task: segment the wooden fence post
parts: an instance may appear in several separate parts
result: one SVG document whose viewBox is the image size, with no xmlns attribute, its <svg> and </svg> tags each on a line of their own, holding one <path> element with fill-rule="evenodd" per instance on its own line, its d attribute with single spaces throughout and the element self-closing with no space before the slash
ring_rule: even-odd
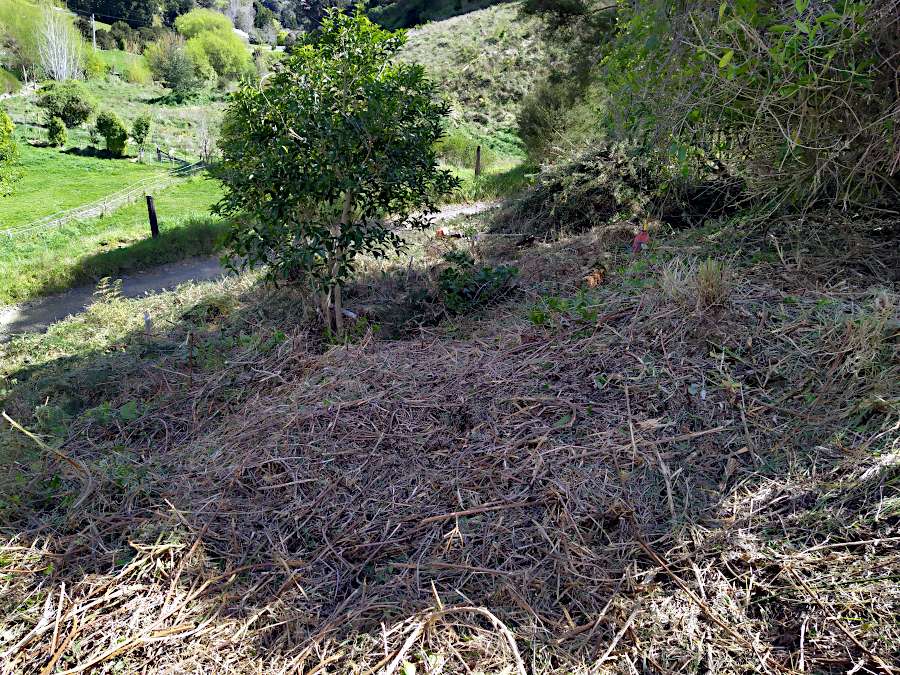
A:
<svg viewBox="0 0 900 675">
<path fill-rule="evenodd" d="M 157 216 L 155 206 L 154 199 L 151 195 L 147 195 L 146 197 L 151 233 L 152 238 L 159 238 L 159 230 Z"/>
<path fill-rule="evenodd" d="M 476 150 L 475 171 L 475 176 L 477 177 L 481 175 L 482 171 L 482 146 L 478 145 Z"/>
</svg>

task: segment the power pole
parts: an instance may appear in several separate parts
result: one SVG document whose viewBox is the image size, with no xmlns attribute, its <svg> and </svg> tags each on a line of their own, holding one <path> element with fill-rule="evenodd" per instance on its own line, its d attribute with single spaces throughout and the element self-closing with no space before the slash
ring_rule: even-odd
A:
<svg viewBox="0 0 900 675">
<path fill-rule="evenodd" d="M 96 35 L 96 27 L 95 16 L 93 13 L 91 16 L 92 38 L 93 50 L 95 51 L 97 50 Z"/>
</svg>

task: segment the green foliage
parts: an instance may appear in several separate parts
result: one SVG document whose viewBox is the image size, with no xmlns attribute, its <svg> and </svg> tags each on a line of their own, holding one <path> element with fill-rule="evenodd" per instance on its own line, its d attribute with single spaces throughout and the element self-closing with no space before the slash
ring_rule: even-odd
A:
<svg viewBox="0 0 900 675">
<path fill-rule="evenodd" d="M 525 8 L 556 19 L 560 31 L 575 44 L 573 54 L 589 53 L 597 65 L 587 74 L 609 103 L 598 110 L 601 134 L 633 144 L 652 160 L 653 170 L 667 191 L 680 182 L 704 182 L 715 176 L 730 175 L 740 179 L 755 200 L 779 207 L 804 208 L 814 203 L 865 204 L 897 199 L 900 183 L 896 173 L 897 129 L 890 121 L 899 99 L 894 76 L 900 60 L 893 23 L 897 5 L 890 0 L 764 3 L 750 0 L 685 3 L 669 0 L 635 3 L 620 0 L 615 10 L 616 24 L 606 24 L 601 33 L 578 31 L 593 13 L 590 0 L 528 0 Z M 533 120 L 532 127 L 550 127 L 549 120 Z M 552 118 L 555 104 L 547 107 Z"/>
<path fill-rule="evenodd" d="M 177 99 L 184 99 L 195 93 L 203 86 L 204 80 L 201 66 L 187 50 L 182 38 L 175 36 L 168 36 L 149 46 L 144 53 L 148 66 L 154 78 L 172 91 L 173 96 Z"/>
<path fill-rule="evenodd" d="M 121 119 L 114 112 L 104 111 L 97 115 L 96 127 L 97 133 L 105 138 L 106 146 L 107 151 L 114 157 L 122 157 L 125 153 L 128 137 L 128 131 Z"/>
<path fill-rule="evenodd" d="M 212 72 L 222 81 L 233 81 L 254 73 L 253 61 L 245 43 L 230 29 L 227 33 L 204 31 L 187 40 L 186 47 L 188 53 L 203 71 Z"/>
<path fill-rule="evenodd" d="M 17 168 L 19 157 L 18 148 L 14 136 L 14 124 L 6 112 L 0 109 L 0 197 L 9 195 L 15 182 L 21 177 Z"/>
<path fill-rule="evenodd" d="M 60 118 L 68 128 L 73 128 L 85 123 L 95 112 L 96 104 L 81 82 L 67 81 L 65 82 L 51 82 L 44 85 L 38 90 L 38 106 L 45 110 L 48 121 L 55 117 Z"/>
<path fill-rule="evenodd" d="M 206 32 L 221 33 L 233 33 L 233 26 L 230 20 L 223 14 L 209 9 L 197 8 L 177 18 L 174 23 L 177 32 L 187 40 Z"/>
<path fill-rule="evenodd" d="M 444 257 L 449 264 L 438 276 L 438 287 L 441 300 L 451 314 L 458 314 L 473 310 L 495 300 L 508 291 L 519 270 L 511 266 L 487 267 L 476 268 L 474 260 L 469 254 L 459 251 L 448 252 Z"/>
<path fill-rule="evenodd" d="M 440 139 L 436 145 L 438 155 L 443 162 L 461 167 L 474 167 L 477 149 L 480 144 L 482 146 L 481 161 L 484 168 L 491 166 L 498 160 L 497 155 L 492 149 L 461 130 L 453 129 Z"/>
<path fill-rule="evenodd" d="M 214 74 L 222 81 L 234 81 L 254 72 L 252 59 L 246 45 L 234 31 L 231 21 L 224 15 L 212 10 L 197 8 L 177 18 L 175 22 L 176 31 L 187 40 L 186 49 L 200 70 L 208 75 Z"/>
<path fill-rule="evenodd" d="M 145 60 L 133 60 L 126 65 L 123 74 L 125 80 L 130 83 L 143 85 L 150 84 L 153 78 Z"/>
<path fill-rule="evenodd" d="M 66 125 L 60 117 L 53 117 L 49 120 L 48 127 L 48 144 L 52 147 L 61 147 L 65 145 L 67 141 L 67 134 Z"/>
<path fill-rule="evenodd" d="M 142 114 L 134 120 L 130 136 L 137 146 L 140 152 L 143 153 L 147 140 L 148 140 L 152 125 L 151 117 L 147 114 Z"/>
<path fill-rule="evenodd" d="M 69 6 L 84 14 L 96 14 L 99 20 L 112 21 L 123 18 L 132 29 L 152 25 L 155 16 L 159 9 L 160 4 L 159 0 L 69 0 Z"/>
<path fill-rule="evenodd" d="M 91 49 L 85 50 L 83 61 L 84 73 L 87 79 L 91 79 L 103 77 L 109 72 L 109 67 L 106 62 L 99 53 Z"/>
<path fill-rule="evenodd" d="M 448 107 L 435 101 L 435 89 L 422 67 L 393 61 L 405 37 L 376 27 L 361 13 L 351 16 L 332 10 L 318 32 L 308 35 L 264 88 L 246 87 L 234 94 L 224 122 L 220 147 L 224 156 L 217 172 L 227 191 L 217 211 L 236 220 L 227 243 L 244 266 L 268 264 L 269 278 L 309 277 L 320 290 L 324 317 L 341 332 L 340 287 L 354 273 L 356 257 L 364 253 L 382 257 L 404 247 L 395 225 L 426 226 L 428 214 L 436 211 L 436 200 L 453 189 L 458 181 L 438 167 L 434 146 L 441 136 Z"/>
</svg>

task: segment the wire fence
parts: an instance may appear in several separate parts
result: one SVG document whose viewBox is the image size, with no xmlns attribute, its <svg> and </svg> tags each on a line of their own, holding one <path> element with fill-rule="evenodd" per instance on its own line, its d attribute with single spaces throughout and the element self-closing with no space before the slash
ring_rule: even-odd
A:
<svg viewBox="0 0 900 675">
<path fill-rule="evenodd" d="M 16 237 L 38 233 L 58 227 L 75 220 L 82 220 L 105 215 L 123 206 L 134 202 L 150 192 L 164 189 L 197 172 L 206 166 L 202 160 L 194 163 L 186 163 L 162 176 L 154 176 L 143 179 L 96 201 L 46 216 L 14 229 L 0 229 L 0 235 L 11 239 Z"/>
</svg>

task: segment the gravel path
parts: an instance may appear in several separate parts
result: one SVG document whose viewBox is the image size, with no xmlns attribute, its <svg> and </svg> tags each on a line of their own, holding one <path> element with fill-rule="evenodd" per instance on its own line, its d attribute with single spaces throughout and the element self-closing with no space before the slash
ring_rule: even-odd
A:
<svg viewBox="0 0 900 675">
<path fill-rule="evenodd" d="M 45 297 L 17 306 L 0 307 L 0 342 L 4 342 L 19 334 L 46 331 L 49 326 L 71 315 L 80 313 L 91 303 L 96 286 L 90 285 L 71 289 L 64 293 Z M 221 278 L 226 272 L 220 264 L 218 257 L 201 257 L 160 266 L 122 278 L 122 296 L 131 298 L 172 289 L 187 281 L 206 281 Z M 436 223 L 464 215 L 470 215 L 482 212 L 498 206 L 498 202 L 478 202 L 473 204 L 447 206 L 433 217 Z"/>
</svg>

